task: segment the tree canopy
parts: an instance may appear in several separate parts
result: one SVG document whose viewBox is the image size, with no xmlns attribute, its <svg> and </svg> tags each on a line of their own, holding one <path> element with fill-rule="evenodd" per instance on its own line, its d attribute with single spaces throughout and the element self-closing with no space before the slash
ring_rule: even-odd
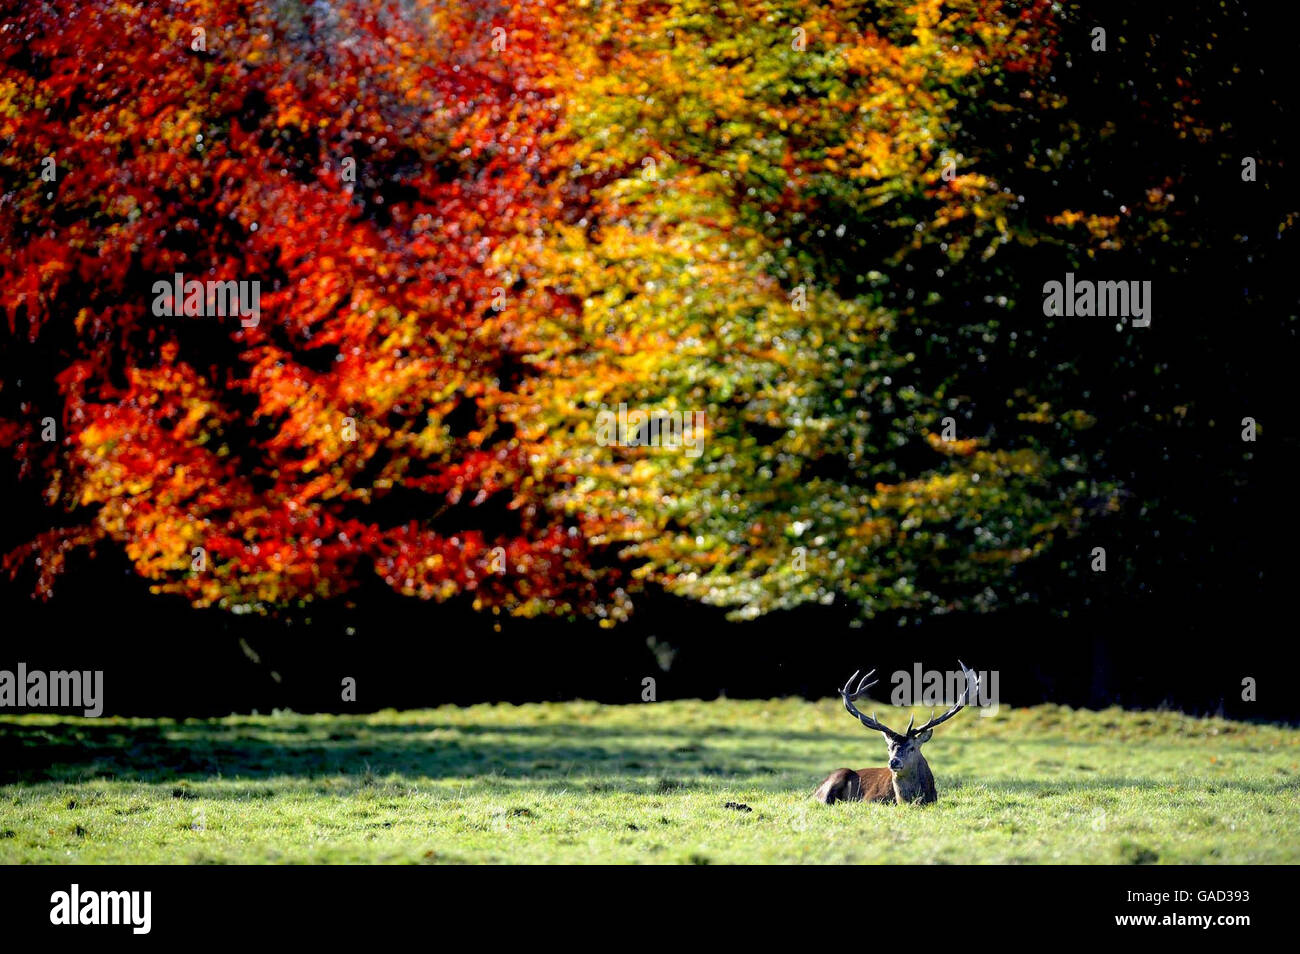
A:
<svg viewBox="0 0 1300 954">
<path fill-rule="evenodd" d="M 851 601 L 861 613 L 987 608 L 1025 592 L 1017 570 L 1122 501 L 1124 481 L 1107 466 L 1091 389 L 1059 355 L 1038 294 L 1042 281 L 1135 249 L 1195 243 L 1200 235 L 1172 209 L 1174 178 L 1140 166 L 1102 198 L 1083 161 L 1095 146 L 1063 88 L 1064 32 L 1084 29 L 1050 3 L 1004 0 L 662 2 L 423 0 L 383 3 L 121 3 L 54 0 L 9 13 L 0 36 L 0 277 L 9 357 L 0 376 L 0 440 L 60 519 L 5 560 L 13 573 L 34 565 L 44 594 L 76 547 L 119 546 L 154 588 L 201 605 L 261 613 L 345 595 L 370 573 L 410 597 L 441 600 L 466 593 L 491 612 L 627 617 L 636 589 L 650 585 L 730 608 L 739 619 L 808 602 Z M 153 314 L 153 284 L 173 277 L 261 282 L 261 320 Z M 598 441 L 598 414 L 616 407 L 703 415 L 702 453 Z M 1174 131 L 1206 140 L 1191 82 L 1169 89 Z"/>
</svg>

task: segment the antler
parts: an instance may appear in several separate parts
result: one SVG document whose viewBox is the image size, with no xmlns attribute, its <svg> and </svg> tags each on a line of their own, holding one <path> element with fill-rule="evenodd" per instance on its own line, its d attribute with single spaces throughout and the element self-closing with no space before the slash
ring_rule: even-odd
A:
<svg viewBox="0 0 1300 954">
<path fill-rule="evenodd" d="M 963 662 L 959 661 L 962 670 L 965 684 L 965 688 L 958 702 L 940 717 L 934 718 L 933 712 L 930 720 L 923 725 L 914 729 L 910 720 L 906 735 L 910 737 L 918 735 L 939 725 L 952 717 L 967 705 L 970 694 L 979 684 L 979 677 L 965 667 Z"/>
<path fill-rule="evenodd" d="M 850 714 L 859 719 L 865 727 L 893 736 L 898 736 L 896 732 L 874 718 L 874 714 L 870 718 L 861 713 L 852 703 L 865 696 L 870 688 L 875 685 L 877 681 L 867 682 L 875 673 L 875 669 L 861 677 L 856 689 L 852 688 L 855 680 L 859 678 L 857 670 L 840 691 L 846 709 Z"/>
</svg>

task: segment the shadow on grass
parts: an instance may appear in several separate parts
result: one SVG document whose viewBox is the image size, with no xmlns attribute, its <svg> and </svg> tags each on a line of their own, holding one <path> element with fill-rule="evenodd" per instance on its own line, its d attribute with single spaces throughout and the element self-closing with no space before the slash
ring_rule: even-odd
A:
<svg viewBox="0 0 1300 954">
<path fill-rule="evenodd" d="M 470 778 L 488 776 L 536 781 L 564 779 L 575 774 L 662 775 L 681 780 L 680 787 L 711 777 L 778 775 L 797 768 L 781 762 L 774 749 L 797 738 L 790 733 L 701 730 L 590 727 L 565 723 L 543 726 L 496 726 L 431 723 L 397 726 L 368 724 L 361 720 L 335 720 L 322 727 L 306 723 L 235 725 L 163 722 L 138 725 L 75 723 L 44 725 L 0 722 L 0 784 L 85 781 L 94 778 L 151 783 L 215 778 L 319 777 L 345 775 L 380 777 L 396 774 L 414 778 Z M 709 745 L 704 736 L 728 738 L 725 750 Z M 820 741 L 835 741 L 835 736 L 811 735 Z"/>
<path fill-rule="evenodd" d="M 665 794 L 734 779 L 752 789 L 789 792 L 791 777 L 806 778 L 809 792 L 825 771 L 842 763 L 873 764 L 872 752 L 860 734 L 777 731 L 702 725 L 696 729 L 679 727 L 593 726 L 564 722 L 542 725 L 457 724 L 434 721 L 396 725 L 371 723 L 360 718 L 232 724 L 201 721 L 128 724 L 85 721 L 38 724 L 0 721 L 0 784 L 78 783 L 99 779 L 157 784 L 222 780 L 296 779 L 304 787 L 343 776 L 355 787 L 373 786 L 388 777 L 479 780 L 497 786 L 521 783 L 640 794 Z M 947 777 L 948 791 L 980 785 L 1005 794 L 1045 795 L 1122 787 L 1149 788 L 1171 785 L 1171 780 L 1099 774 L 1091 778 L 993 779 Z M 1187 778 L 1176 783 L 1191 789 L 1277 794 L 1296 791 L 1294 778 L 1272 781 Z M 810 768 L 807 745 L 812 742 L 837 749 L 819 768 Z M 1071 741 L 1072 749 L 1091 744 Z"/>
<path fill-rule="evenodd" d="M 1212 794 L 1227 792 L 1250 794 L 1280 795 L 1297 792 L 1297 782 L 1284 780 L 1271 781 L 1191 777 L 1176 780 L 1137 776 L 1099 774 L 1095 777 L 1060 779 L 1046 777 L 1039 779 L 998 779 L 986 781 L 975 777 L 965 778 L 961 776 L 951 777 L 946 786 L 940 784 L 941 790 L 952 793 L 971 788 L 980 788 L 1002 795 L 1017 794 L 1045 798 L 1077 792 L 1107 792 L 1116 794 L 1125 788 L 1160 790 L 1175 789 L 1178 793 L 1201 792 Z M 1021 803 L 1009 801 L 1008 805 Z"/>
</svg>

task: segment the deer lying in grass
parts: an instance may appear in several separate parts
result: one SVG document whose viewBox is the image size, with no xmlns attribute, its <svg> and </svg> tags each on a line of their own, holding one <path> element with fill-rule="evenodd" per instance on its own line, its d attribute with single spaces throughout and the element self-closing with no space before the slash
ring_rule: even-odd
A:
<svg viewBox="0 0 1300 954">
<path fill-rule="evenodd" d="M 818 801 L 827 804 L 843 801 L 868 801 L 894 803 L 934 803 L 937 799 L 933 776 L 920 747 L 931 738 L 933 729 L 962 711 L 980 679 L 960 662 L 965 686 L 957 703 L 940 717 L 931 719 L 920 727 L 914 727 L 914 717 L 910 720 L 906 732 L 901 734 L 881 723 L 860 713 L 854 705 L 876 682 L 868 682 L 875 670 L 862 677 L 855 690 L 852 685 L 859 675 L 856 671 L 840 691 L 846 710 L 868 728 L 882 733 L 887 744 L 889 759 L 888 768 L 837 769 L 828 776 L 814 793 Z"/>
</svg>

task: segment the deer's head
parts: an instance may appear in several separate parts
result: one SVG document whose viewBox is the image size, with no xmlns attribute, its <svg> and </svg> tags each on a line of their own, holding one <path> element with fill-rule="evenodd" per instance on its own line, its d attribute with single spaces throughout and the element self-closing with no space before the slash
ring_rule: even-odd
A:
<svg viewBox="0 0 1300 954">
<path fill-rule="evenodd" d="M 921 726 L 915 726 L 913 715 L 904 733 L 899 733 L 875 719 L 874 714 L 868 718 L 855 707 L 854 702 L 866 696 L 867 691 L 878 682 L 872 679 L 875 669 L 860 678 L 856 671 L 840 691 L 846 710 L 868 728 L 881 733 L 887 745 L 889 758 L 888 767 L 895 777 L 905 779 L 913 775 L 924 761 L 921 752 L 922 745 L 931 739 L 934 728 L 951 718 L 967 705 L 970 695 L 978 688 L 979 678 L 959 661 L 964 676 L 964 690 L 954 706 L 940 716 L 931 718 Z"/>
</svg>

